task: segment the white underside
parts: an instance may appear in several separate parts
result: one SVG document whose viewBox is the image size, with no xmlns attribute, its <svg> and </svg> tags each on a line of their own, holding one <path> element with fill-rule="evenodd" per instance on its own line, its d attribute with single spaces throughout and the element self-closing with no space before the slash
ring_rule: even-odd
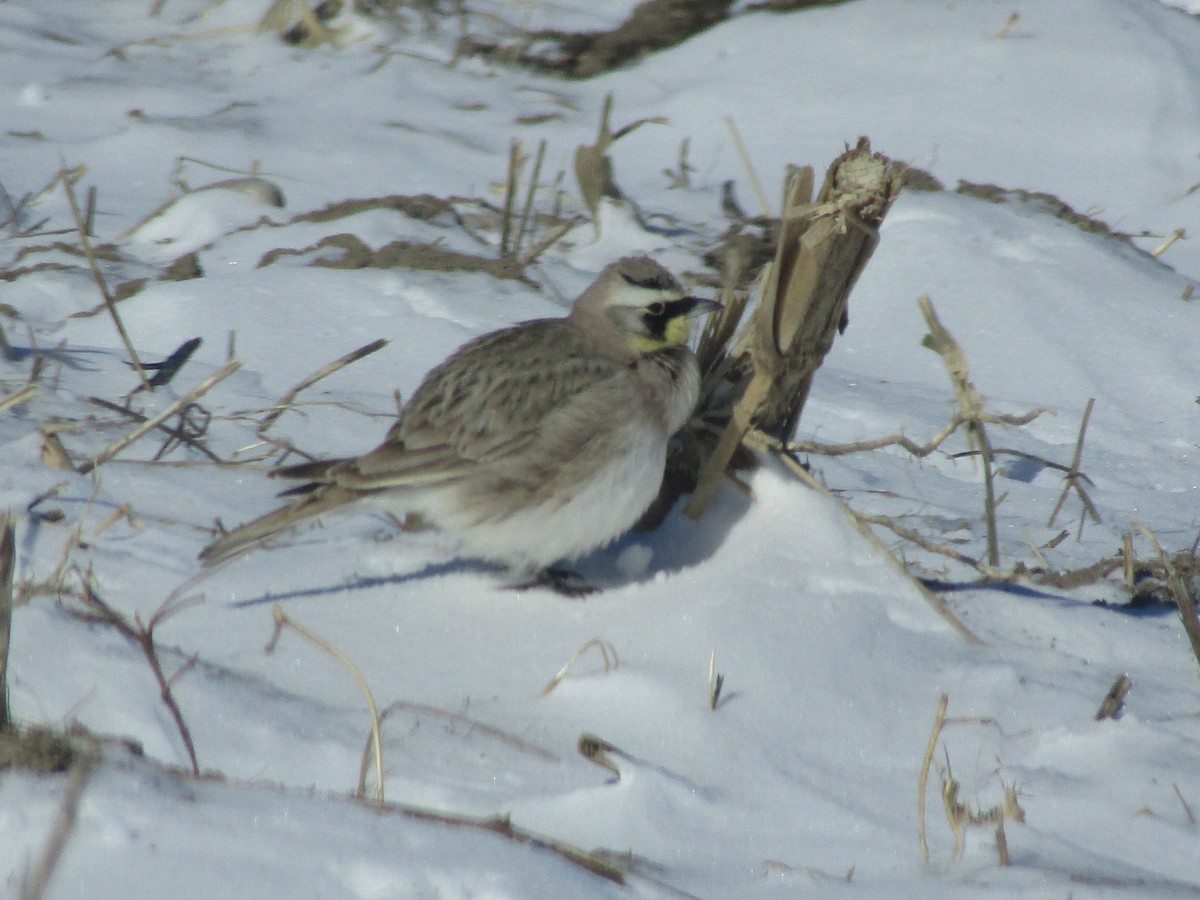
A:
<svg viewBox="0 0 1200 900">
<path fill-rule="evenodd" d="M 666 439 L 643 426 L 632 430 L 638 434 L 627 453 L 596 473 L 595 477 L 563 505 L 546 504 L 521 511 L 500 520 L 479 525 L 469 524 L 469 516 L 457 513 L 438 491 L 427 492 L 418 505 L 431 523 L 461 538 L 466 555 L 502 562 L 511 566 L 539 570 L 561 561 L 570 561 L 606 545 L 627 531 L 655 499 L 661 484 L 666 452 Z"/>
</svg>

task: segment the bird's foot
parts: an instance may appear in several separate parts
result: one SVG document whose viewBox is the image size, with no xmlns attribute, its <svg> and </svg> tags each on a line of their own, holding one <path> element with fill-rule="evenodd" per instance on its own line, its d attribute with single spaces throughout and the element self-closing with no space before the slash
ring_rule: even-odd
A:
<svg viewBox="0 0 1200 900">
<path fill-rule="evenodd" d="M 577 572 L 558 566 L 549 566 L 529 578 L 510 585 L 510 590 L 523 590 L 539 588 L 546 588 L 566 597 L 577 598 L 596 593 L 599 589 L 585 581 Z"/>
</svg>

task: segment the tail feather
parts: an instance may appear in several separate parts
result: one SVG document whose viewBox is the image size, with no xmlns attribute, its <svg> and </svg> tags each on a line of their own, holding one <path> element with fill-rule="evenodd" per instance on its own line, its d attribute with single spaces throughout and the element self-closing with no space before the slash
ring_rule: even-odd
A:
<svg viewBox="0 0 1200 900">
<path fill-rule="evenodd" d="M 334 469 L 352 461 L 350 458 L 336 458 L 334 459 L 317 460 L 276 468 L 270 471 L 270 477 L 287 479 L 308 480 L 320 483 L 330 483 Z"/>
<path fill-rule="evenodd" d="M 289 529 L 313 517 L 345 505 L 362 496 L 361 492 L 346 489 L 331 485 L 317 485 L 301 499 L 264 515 L 223 534 L 201 551 L 199 558 L 203 566 L 215 566 L 259 545 L 273 536 Z"/>
</svg>

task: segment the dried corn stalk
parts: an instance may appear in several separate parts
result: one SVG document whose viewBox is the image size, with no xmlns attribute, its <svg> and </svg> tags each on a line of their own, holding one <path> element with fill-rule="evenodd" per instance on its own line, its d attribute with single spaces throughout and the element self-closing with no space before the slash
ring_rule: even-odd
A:
<svg viewBox="0 0 1200 900">
<path fill-rule="evenodd" d="M 751 427 L 786 440 L 796 427 L 815 373 L 847 320 L 847 298 L 878 242 L 878 227 L 901 189 L 900 171 L 886 156 L 871 152 L 868 139 L 860 138 L 859 143 L 832 162 L 816 200 L 812 200 L 813 175 L 812 168 L 793 169 L 786 180 L 779 238 L 774 259 L 765 266 L 759 280 L 759 298 L 744 329 L 721 364 L 725 369 L 732 389 L 707 393 L 700 415 L 709 421 L 727 419 L 724 429 L 699 473 L 687 515 L 699 517 Z"/>
</svg>

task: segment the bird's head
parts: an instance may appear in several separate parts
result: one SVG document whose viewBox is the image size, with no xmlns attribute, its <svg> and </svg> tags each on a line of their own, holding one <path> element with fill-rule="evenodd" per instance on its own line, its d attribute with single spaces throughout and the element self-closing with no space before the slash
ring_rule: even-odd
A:
<svg viewBox="0 0 1200 900">
<path fill-rule="evenodd" d="M 685 344 L 689 339 L 691 318 L 720 307 L 716 301 L 688 295 L 671 273 L 648 256 L 624 257 L 606 267 L 597 280 L 576 300 L 571 318 L 617 334 L 628 349 L 641 354 Z"/>
</svg>

